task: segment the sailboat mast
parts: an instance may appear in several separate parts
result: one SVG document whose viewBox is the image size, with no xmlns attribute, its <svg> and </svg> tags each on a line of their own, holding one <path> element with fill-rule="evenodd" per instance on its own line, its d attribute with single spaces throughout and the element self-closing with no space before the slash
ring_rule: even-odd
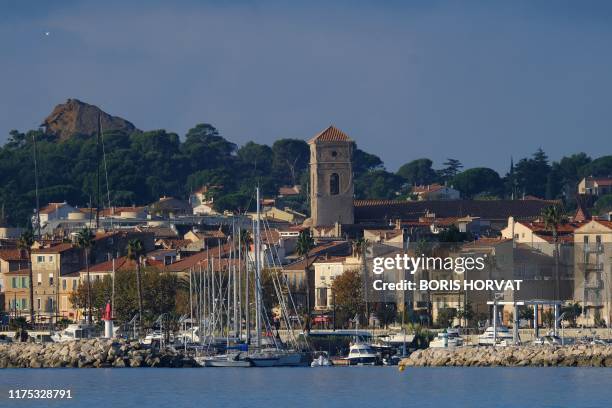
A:
<svg viewBox="0 0 612 408">
<path fill-rule="evenodd" d="M 247 345 L 250 344 L 251 334 L 250 329 L 250 277 L 249 273 L 250 269 L 250 262 L 248 262 L 249 256 L 248 258 L 249 246 L 245 244 L 245 256 L 246 264 L 245 262 L 246 267 L 245 276 L 245 321 L 246 337 L 246 341 Z"/>
<path fill-rule="evenodd" d="M 261 281 L 260 246 L 260 194 L 259 187 L 256 188 L 256 196 L 257 202 L 256 206 L 257 210 L 256 220 L 255 241 L 255 257 L 256 275 L 255 273 L 256 287 L 256 343 L 257 347 L 261 348 L 261 312 L 262 314 L 261 305 Z"/>
<path fill-rule="evenodd" d="M 101 136 L 101 117 L 98 113 L 97 133 L 96 148 L 96 176 L 97 180 L 96 181 L 97 185 L 96 208 L 96 230 L 100 229 L 99 228 L 100 214 L 100 148 L 101 142 L 100 144 Z"/>
<path fill-rule="evenodd" d="M 232 262 L 232 266 L 233 294 L 233 307 L 234 335 L 237 336 L 238 334 L 238 324 L 239 326 L 238 317 L 238 290 L 236 271 L 236 267 L 234 262 Z M 236 257 L 236 252 L 235 240 L 235 227 L 234 220 L 232 220 L 232 261 L 234 261 Z"/>
<path fill-rule="evenodd" d="M 36 212 L 37 234 L 37 238 L 41 240 L 41 230 L 40 211 L 39 188 L 38 174 L 37 153 L 36 134 L 34 133 L 32 134 L 33 144 L 33 152 L 34 168 L 35 184 Z"/>
</svg>

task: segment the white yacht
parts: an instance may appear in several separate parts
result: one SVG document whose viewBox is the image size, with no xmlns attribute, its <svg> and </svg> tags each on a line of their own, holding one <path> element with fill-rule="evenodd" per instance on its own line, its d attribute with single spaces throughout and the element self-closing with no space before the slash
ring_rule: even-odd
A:
<svg viewBox="0 0 612 408">
<path fill-rule="evenodd" d="M 362 343 L 351 344 L 349 351 L 349 355 L 345 359 L 349 361 L 349 365 L 378 365 L 380 362 L 379 356 L 375 352 L 368 344 Z"/>
<path fill-rule="evenodd" d="M 459 331 L 456 329 L 448 329 L 444 332 L 438 333 L 436 338 L 429 343 L 429 348 L 453 348 L 463 346 L 463 338 L 459 335 Z"/>
<path fill-rule="evenodd" d="M 502 325 L 498 325 L 496 329 L 496 336 L 494 336 L 494 330 L 493 326 L 489 326 L 484 333 L 478 336 L 478 345 L 493 345 L 495 337 L 496 337 L 498 343 L 512 344 L 513 340 L 513 335 L 508 328 Z"/>
<path fill-rule="evenodd" d="M 77 323 L 75 324 L 70 324 L 63 330 L 55 333 L 51 335 L 52 341 L 57 342 L 63 342 L 89 338 L 96 337 L 97 333 L 95 326 L 82 323 Z"/>
<path fill-rule="evenodd" d="M 253 365 L 251 361 L 245 354 L 241 353 L 231 353 L 229 354 L 225 354 L 213 356 L 195 357 L 195 361 L 202 367 L 250 367 Z"/>
</svg>

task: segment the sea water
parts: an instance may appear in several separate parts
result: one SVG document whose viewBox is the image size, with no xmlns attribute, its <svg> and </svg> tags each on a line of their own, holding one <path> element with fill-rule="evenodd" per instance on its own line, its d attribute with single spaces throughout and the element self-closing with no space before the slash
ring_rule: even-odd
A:
<svg viewBox="0 0 612 408">
<path fill-rule="evenodd" d="M 31 407 L 63 406 L 96 408 L 131 407 L 245 407 L 268 408 L 293 407 L 490 407 L 610 407 L 612 399 L 612 368 L 409 368 L 400 373 L 396 367 L 330 367 L 326 368 L 212 368 L 190 369 L 0 369 L 0 406 Z M 8 399 L 11 389 L 62 389 L 71 391 L 71 400 L 56 400 Z"/>
</svg>

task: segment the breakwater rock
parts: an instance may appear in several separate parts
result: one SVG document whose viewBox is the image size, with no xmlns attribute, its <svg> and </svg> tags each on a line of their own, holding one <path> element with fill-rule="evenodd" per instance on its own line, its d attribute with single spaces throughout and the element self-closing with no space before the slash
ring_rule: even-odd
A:
<svg viewBox="0 0 612 408">
<path fill-rule="evenodd" d="M 460 347 L 453 349 L 433 348 L 416 351 L 400 362 L 400 369 L 411 366 L 507 366 L 511 367 L 522 366 L 568 366 L 591 367 L 612 367 L 612 346 L 598 345 L 573 345 L 569 346 L 530 346 L 490 347 Z"/>
<path fill-rule="evenodd" d="M 18 343 L 0 344 L 0 368 L 48 368 L 71 367 L 77 368 L 108 367 L 195 367 L 198 365 L 192 359 L 186 358 L 179 352 L 169 349 L 163 349 L 159 351 L 143 347 L 139 342 L 114 339 L 88 339 L 59 343 Z"/>
</svg>

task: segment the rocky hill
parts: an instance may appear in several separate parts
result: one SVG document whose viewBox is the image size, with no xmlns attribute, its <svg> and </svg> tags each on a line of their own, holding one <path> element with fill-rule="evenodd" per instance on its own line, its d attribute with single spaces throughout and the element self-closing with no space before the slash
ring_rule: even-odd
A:
<svg viewBox="0 0 612 408">
<path fill-rule="evenodd" d="M 46 133 L 58 136 L 60 140 L 65 140 L 76 134 L 84 134 L 88 135 L 95 134 L 98 124 L 98 116 L 100 116 L 102 131 L 119 130 L 129 133 L 139 130 L 132 123 L 122 118 L 110 115 L 93 105 L 88 104 L 76 99 L 68 99 L 66 103 L 57 105 L 41 125 L 45 128 Z"/>
</svg>

